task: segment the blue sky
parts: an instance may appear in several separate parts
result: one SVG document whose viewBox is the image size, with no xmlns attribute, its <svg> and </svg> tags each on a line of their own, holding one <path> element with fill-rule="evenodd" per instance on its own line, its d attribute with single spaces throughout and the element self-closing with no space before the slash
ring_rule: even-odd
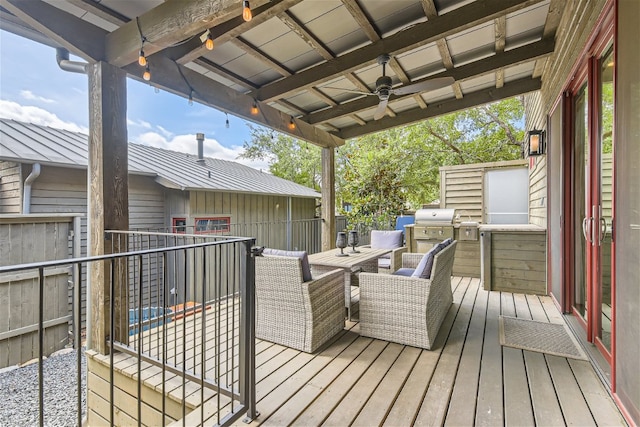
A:
<svg viewBox="0 0 640 427">
<path fill-rule="evenodd" d="M 86 75 L 63 71 L 57 66 L 54 49 L 8 32 L 0 30 L 0 117 L 88 133 L 88 85 Z M 236 158 L 241 151 L 244 142 L 250 139 L 249 128 L 244 120 L 229 115 L 230 126 L 226 129 L 225 122 L 226 118 L 223 112 L 195 103 L 189 105 L 186 99 L 161 90 L 157 93 L 150 85 L 127 79 L 127 102 L 128 136 L 130 142 L 145 144 L 182 152 L 197 153 L 196 133 L 201 132 L 205 134 L 205 155 L 235 161 L 265 170 L 269 166 L 264 162 L 253 162 Z M 71 60 L 80 60 L 72 56 Z"/>
</svg>

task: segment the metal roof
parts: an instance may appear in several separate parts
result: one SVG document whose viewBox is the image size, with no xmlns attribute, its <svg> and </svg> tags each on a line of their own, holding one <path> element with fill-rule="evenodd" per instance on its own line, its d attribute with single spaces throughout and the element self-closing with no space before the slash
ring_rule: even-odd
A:
<svg viewBox="0 0 640 427">
<path fill-rule="evenodd" d="M 160 185 L 175 189 L 232 192 L 313 198 L 321 195 L 312 189 L 235 162 L 206 157 L 204 164 L 198 163 L 196 155 L 167 150 L 139 144 L 129 143 L 129 172 L 133 174 L 153 176 Z M 86 169 L 88 136 L 80 133 L 0 118 L 0 160 L 28 163 L 39 163 L 46 165 Z"/>
<path fill-rule="evenodd" d="M 348 139 L 540 89 L 542 72 L 555 48 L 555 34 L 568 3 L 564 0 L 251 0 L 253 19 L 248 22 L 242 21 L 240 0 L 186 0 L 167 2 L 156 0 L 82 0 L 32 1 L 4 0 L 0 9 L 0 27 L 50 45 L 64 47 L 89 62 L 104 61 L 123 69 L 134 79 L 141 79 L 144 69 L 138 65 L 137 58 L 142 44 L 150 65 L 151 85 L 169 91 L 324 147 L 340 146 Z M 385 70 L 395 90 L 439 77 L 453 77 L 454 82 L 441 88 L 402 95 L 391 94 L 384 117 L 376 120 L 374 114 L 380 102 L 378 95 L 371 96 L 383 71 L 378 59 L 383 53 L 392 56 Z M 211 33 L 215 47 L 210 51 L 203 48 L 203 40 Z M 260 108 L 257 115 L 250 114 L 254 104 Z M 295 130 L 287 127 L 292 119 L 296 125 Z"/>
</svg>

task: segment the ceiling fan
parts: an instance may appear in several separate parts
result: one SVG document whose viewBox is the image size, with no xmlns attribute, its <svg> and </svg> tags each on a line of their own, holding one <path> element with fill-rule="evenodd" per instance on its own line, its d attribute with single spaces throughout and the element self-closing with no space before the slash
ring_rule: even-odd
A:
<svg viewBox="0 0 640 427">
<path fill-rule="evenodd" d="M 384 116 L 390 95 L 405 95 L 434 90 L 453 84 L 455 80 L 453 77 L 440 77 L 396 88 L 392 88 L 392 78 L 386 75 L 386 66 L 391 58 L 389 54 L 382 54 L 377 58 L 378 64 L 382 65 L 382 75 L 376 81 L 375 90 L 371 92 L 366 92 L 347 89 L 340 89 L 345 91 L 367 95 L 377 95 L 380 101 L 374 115 L 374 120 L 378 120 Z M 331 89 L 338 89 L 338 88 L 325 87 Z"/>
</svg>

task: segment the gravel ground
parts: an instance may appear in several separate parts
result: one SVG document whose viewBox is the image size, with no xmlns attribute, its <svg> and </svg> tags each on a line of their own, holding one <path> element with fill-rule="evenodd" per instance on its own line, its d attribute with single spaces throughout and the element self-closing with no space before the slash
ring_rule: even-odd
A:
<svg viewBox="0 0 640 427">
<path fill-rule="evenodd" d="M 77 353 L 72 350 L 64 350 L 44 360 L 44 426 L 72 426 L 77 425 L 77 391 L 76 379 Z M 0 427 L 37 426 L 39 422 L 38 404 L 38 362 L 20 368 L 4 370 L 0 374 Z M 82 357 L 82 404 L 83 418 L 86 411 L 86 361 L 83 350 Z"/>
</svg>

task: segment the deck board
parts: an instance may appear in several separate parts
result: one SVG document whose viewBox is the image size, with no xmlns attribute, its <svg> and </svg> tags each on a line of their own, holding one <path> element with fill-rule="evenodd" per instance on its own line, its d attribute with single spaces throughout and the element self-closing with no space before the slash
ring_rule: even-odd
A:
<svg viewBox="0 0 640 427">
<path fill-rule="evenodd" d="M 454 302 L 445 319 L 431 351 L 395 344 L 360 336 L 358 320 L 346 322 L 345 330 L 313 355 L 256 339 L 257 408 L 261 415 L 249 424 L 271 426 L 294 425 L 362 426 L 383 425 L 395 426 L 414 425 L 566 425 L 624 425 L 624 420 L 589 362 L 500 346 L 498 320 L 500 315 L 557 323 L 565 322 L 551 298 L 484 290 L 477 278 L 455 277 L 452 281 Z M 172 401 L 179 401 L 184 395 L 188 404 L 186 420 L 177 420 L 174 425 L 199 425 L 204 417 L 206 425 L 216 423 L 217 396 L 209 389 L 204 394 L 192 384 L 182 385 L 181 377 L 166 372 L 164 379 L 165 392 L 171 394 Z M 167 328 L 172 339 L 168 348 L 171 358 L 175 350 L 181 360 L 184 346 L 200 343 L 201 323 L 190 317 L 186 340 L 181 339 L 182 324 L 177 320 Z M 161 370 L 143 363 L 140 377 L 151 387 L 161 392 L 163 384 Z M 117 354 L 114 359 L 126 375 L 137 380 L 137 364 L 132 357 Z M 191 348 L 187 348 L 188 364 L 199 369 L 200 362 Z M 216 344 L 228 347 L 238 346 L 237 337 L 228 336 Z M 207 372 L 211 374 L 215 360 L 206 361 Z M 149 348 L 157 349 L 157 341 L 151 339 Z M 217 314 L 208 320 L 225 318 Z M 208 348 L 216 343 L 207 341 Z M 237 425 L 247 425 L 238 420 Z"/>
</svg>

